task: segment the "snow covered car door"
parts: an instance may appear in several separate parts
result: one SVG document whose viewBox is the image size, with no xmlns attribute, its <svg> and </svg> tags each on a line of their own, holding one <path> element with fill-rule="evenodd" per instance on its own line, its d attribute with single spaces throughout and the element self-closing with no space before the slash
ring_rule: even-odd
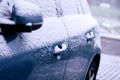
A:
<svg viewBox="0 0 120 80">
<path fill-rule="evenodd" d="M 68 36 L 64 25 L 62 21 L 58 16 L 56 8 L 53 0 L 41 0 L 43 1 L 38 1 L 37 4 L 41 7 L 42 5 L 41 12 L 43 15 L 43 24 L 41 28 L 37 30 L 30 33 L 21 33 L 5 35 L 4 34 L 0 34 L 0 79 L 3 80 L 63 80 L 66 62 L 66 53 L 68 53 Z"/>
<path fill-rule="evenodd" d="M 95 49 L 95 43 L 96 41 L 95 36 L 97 31 L 96 30 L 96 26 L 98 26 L 98 24 L 97 22 L 92 16 L 89 12 L 85 12 L 84 9 L 84 8 L 90 10 L 89 9 L 87 6 L 85 6 L 86 3 L 84 2 L 87 0 L 70 0 L 72 1 L 66 0 L 62 0 L 62 8 L 64 13 L 63 20 L 65 24 L 67 27 L 69 35 L 70 40 L 69 44 L 70 46 L 70 50 L 68 54 L 66 55 L 68 56 L 67 59 L 68 60 L 67 62 L 65 74 L 64 80 L 84 80 L 86 76 L 87 71 L 89 67 L 90 62 L 95 54 L 96 49 L 95 51 L 94 47 Z M 83 6 L 84 4 L 84 7 Z"/>
</svg>

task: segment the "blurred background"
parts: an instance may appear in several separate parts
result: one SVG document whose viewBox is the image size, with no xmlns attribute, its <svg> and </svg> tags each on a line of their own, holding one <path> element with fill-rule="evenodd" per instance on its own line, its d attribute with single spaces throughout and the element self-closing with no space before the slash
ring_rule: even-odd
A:
<svg viewBox="0 0 120 80">
<path fill-rule="evenodd" d="M 97 77 L 97 80 L 120 80 L 120 68 L 119 70 L 120 66 L 120 0 L 88 0 L 93 16 L 97 19 L 100 25 L 101 38 L 102 52 L 100 65 Z"/>
<path fill-rule="evenodd" d="M 113 34 L 120 35 L 120 7 L 119 3 L 120 5 L 120 0 L 88 0 L 89 4 L 90 4 L 90 8 L 91 8 L 93 14 L 99 22 L 101 26 L 101 32 L 104 33 L 108 33 Z"/>
<path fill-rule="evenodd" d="M 94 17 L 96 18 L 100 25 L 101 38 L 102 48 L 102 53 L 107 54 L 111 54 L 115 55 L 120 56 L 120 4 L 119 6 L 120 0 L 88 0 L 89 6 L 90 4 L 91 11 Z"/>
</svg>

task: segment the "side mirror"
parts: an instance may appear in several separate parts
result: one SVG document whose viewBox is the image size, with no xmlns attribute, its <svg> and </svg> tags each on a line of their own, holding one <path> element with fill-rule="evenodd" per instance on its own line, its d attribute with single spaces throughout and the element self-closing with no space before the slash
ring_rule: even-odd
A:
<svg viewBox="0 0 120 80">
<path fill-rule="evenodd" d="M 5 34 L 15 33 L 20 32 L 31 32 L 31 31 L 39 29 L 42 25 L 42 20 L 41 22 L 32 24 L 33 23 L 21 24 L 0 24 L 1 30 L 2 33 Z"/>
<path fill-rule="evenodd" d="M 2 33 L 9 33 L 24 32 L 31 32 L 31 31 L 39 29 L 42 25 L 43 21 L 43 17 L 40 11 L 41 11 L 39 7 L 36 5 L 32 3 L 27 1 L 22 1 L 24 0 L 20 1 L 18 0 L 16 1 L 15 2 L 13 8 L 12 19 L 14 22 L 15 23 L 11 23 L 10 20 L 7 24 L 7 22 L 1 23 L 0 21 L 0 25 Z"/>
</svg>

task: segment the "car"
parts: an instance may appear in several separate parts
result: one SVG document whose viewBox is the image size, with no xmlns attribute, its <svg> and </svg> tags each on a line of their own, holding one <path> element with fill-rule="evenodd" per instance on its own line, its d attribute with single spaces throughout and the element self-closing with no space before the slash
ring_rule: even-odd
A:
<svg viewBox="0 0 120 80">
<path fill-rule="evenodd" d="M 100 38 L 99 29 L 99 25 L 98 23 L 92 15 L 89 8 L 88 4 L 86 0 L 31 0 L 26 1 L 24 5 L 23 2 L 25 1 L 20 0 L 15 4 L 13 14 L 14 18 L 12 19 L 16 21 L 15 23 L 11 22 L 0 24 L 1 25 L 0 42 L 0 80 L 95 80 L 98 70 L 100 62 L 101 49 Z M 35 4 L 37 6 L 32 7 L 28 6 L 29 2 L 31 6 L 31 4 Z M 32 9 L 33 11 L 30 10 Z"/>
</svg>

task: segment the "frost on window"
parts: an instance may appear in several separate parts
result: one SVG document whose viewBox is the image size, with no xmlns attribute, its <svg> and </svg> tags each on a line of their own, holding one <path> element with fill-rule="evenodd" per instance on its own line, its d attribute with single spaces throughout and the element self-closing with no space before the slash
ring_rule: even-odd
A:
<svg viewBox="0 0 120 80">
<path fill-rule="evenodd" d="M 3 1 L 0 0 L 1 1 L 0 4 L 0 17 L 4 18 L 2 17 L 7 18 L 11 18 L 12 9 L 13 3 L 13 1 L 11 0 L 1 0 Z"/>
<path fill-rule="evenodd" d="M 83 12 L 86 13 L 91 13 L 90 10 L 89 6 L 87 2 L 87 0 L 79 0 L 79 2 L 80 2 L 83 9 Z"/>
<path fill-rule="evenodd" d="M 81 7 L 78 0 L 61 0 L 61 3 L 63 4 L 61 4 L 63 11 L 65 15 L 76 14 L 83 12 L 81 11 Z"/>
<path fill-rule="evenodd" d="M 57 16 L 67 15 L 74 14 L 82 13 L 81 5 L 80 4 L 79 0 L 28 0 L 26 1 L 31 1 L 31 2 L 36 4 L 40 7 L 41 11 L 41 13 L 42 13 L 44 17 Z"/>
<path fill-rule="evenodd" d="M 29 1 L 36 4 L 36 5 L 40 7 L 41 13 L 42 13 L 44 17 L 56 16 L 56 8 L 55 1 L 53 0 L 26 0 Z"/>
</svg>

